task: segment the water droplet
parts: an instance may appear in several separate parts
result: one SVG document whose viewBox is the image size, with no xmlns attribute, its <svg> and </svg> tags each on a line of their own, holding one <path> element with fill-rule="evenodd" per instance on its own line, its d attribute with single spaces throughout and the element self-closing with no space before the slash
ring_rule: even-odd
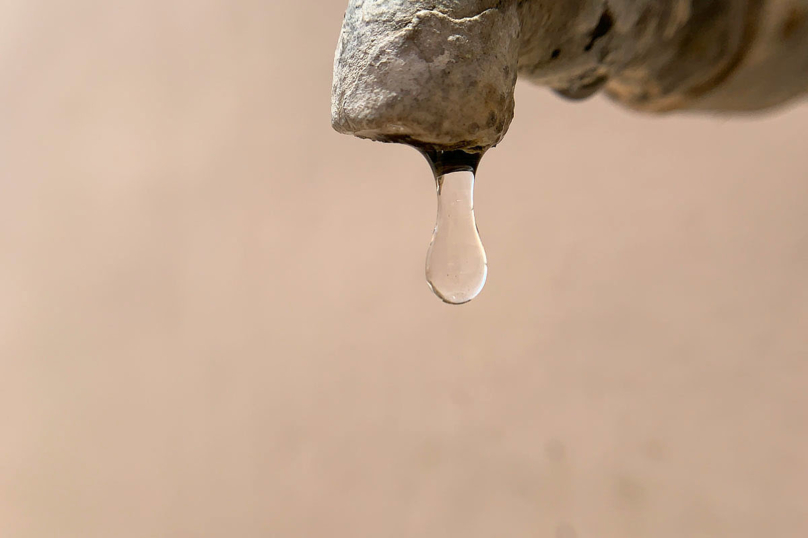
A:
<svg viewBox="0 0 808 538">
<path fill-rule="evenodd" d="M 433 170 L 437 186 L 438 204 L 437 220 L 426 261 L 426 277 L 432 291 L 445 302 L 451 304 L 464 304 L 477 297 L 484 287 L 487 276 L 487 257 L 476 224 L 473 200 L 475 176 L 482 153 L 473 154 L 462 151 L 423 151 Z"/>
</svg>

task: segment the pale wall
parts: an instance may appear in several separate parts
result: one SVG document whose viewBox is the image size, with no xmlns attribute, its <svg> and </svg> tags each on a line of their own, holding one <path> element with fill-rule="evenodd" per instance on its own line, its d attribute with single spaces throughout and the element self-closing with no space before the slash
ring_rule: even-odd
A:
<svg viewBox="0 0 808 538">
<path fill-rule="evenodd" d="M 808 530 L 808 106 L 756 120 L 646 119 L 599 100 L 570 105 L 535 87 L 519 87 L 516 121 L 507 139 L 483 161 L 477 198 L 478 219 L 491 261 L 490 284 L 479 299 L 465 308 L 446 307 L 429 294 L 422 268 L 436 208 L 429 170 L 415 151 L 342 137 L 329 130 L 330 71 L 345 0 L 294 1 L 156 0 L 121 2 L 15 0 L 0 6 L 0 534 L 4 538 L 301 537 L 801 538 Z"/>
</svg>

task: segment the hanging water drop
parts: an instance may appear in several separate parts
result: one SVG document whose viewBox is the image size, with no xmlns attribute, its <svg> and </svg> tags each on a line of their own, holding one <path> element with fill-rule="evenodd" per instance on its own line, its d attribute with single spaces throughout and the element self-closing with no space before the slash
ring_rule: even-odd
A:
<svg viewBox="0 0 808 538">
<path fill-rule="evenodd" d="M 438 203 L 437 220 L 426 261 L 426 278 L 431 289 L 443 301 L 450 304 L 464 304 L 477 297 L 484 287 L 487 276 L 487 257 L 476 224 L 473 201 L 475 176 L 482 154 L 459 151 L 423 151 L 433 170 L 436 182 Z"/>
</svg>

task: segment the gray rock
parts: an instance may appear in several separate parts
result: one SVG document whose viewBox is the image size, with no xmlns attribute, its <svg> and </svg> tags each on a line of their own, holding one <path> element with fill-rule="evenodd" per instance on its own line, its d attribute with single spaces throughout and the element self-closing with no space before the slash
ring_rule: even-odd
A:
<svg viewBox="0 0 808 538">
<path fill-rule="evenodd" d="M 723 111 L 748 111 L 774 107 L 804 93 L 808 87 L 808 0 L 350 0 L 336 56 L 332 105 L 332 123 L 337 131 L 375 140 L 407 143 L 424 148 L 482 151 L 500 142 L 513 118 L 513 90 L 517 74 L 573 99 L 586 98 L 602 89 L 629 108 L 653 112 L 685 109 Z"/>
<path fill-rule="evenodd" d="M 513 91 L 517 75 L 520 24 L 515 2 L 479 1 L 431 2 L 423 0 L 399 0 L 373 1 L 353 0 L 348 10 L 336 56 L 333 95 L 332 123 L 338 131 L 376 140 L 412 143 L 416 145 L 446 148 L 485 148 L 495 145 L 504 135 L 512 119 L 514 106 Z"/>
</svg>

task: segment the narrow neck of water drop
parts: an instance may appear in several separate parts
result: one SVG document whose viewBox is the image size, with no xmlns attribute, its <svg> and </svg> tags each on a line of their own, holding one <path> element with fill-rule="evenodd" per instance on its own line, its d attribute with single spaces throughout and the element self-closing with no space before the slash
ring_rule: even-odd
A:
<svg viewBox="0 0 808 538">
<path fill-rule="evenodd" d="M 473 171 L 459 170 L 436 177 L 438 204 L 438 224 L 444 224 L 448 228 L 474 224 L 476 229 L 476 218 L 474 212 L 474 189 L 476 177 Z"/>
<path fill-rule="evenodd" d="M 483 153 L 470 153 L 460 150 L 449 151 L 429 150 L 421 150 L 422 154 L 426 157 L 436 179 L 447 174 L 460 171 L 469 171 L 476 175 Z"/>
<path fill-rule="evenodd" d="M 444 152 L 439 154 L 426 154 L 434 173 L 437 186 L 438 203 L 437 220 L 426 261 L 426 274 L 429 285 L 435 294 L 445 302 L 452 304 L 461 304 L 471 301 L 483 290 L 487 277 L 487 258 L 478 232 L 474 210 L 474 198 L 475 174 L 481 155 L 462 152 Z"/>
</svg>

